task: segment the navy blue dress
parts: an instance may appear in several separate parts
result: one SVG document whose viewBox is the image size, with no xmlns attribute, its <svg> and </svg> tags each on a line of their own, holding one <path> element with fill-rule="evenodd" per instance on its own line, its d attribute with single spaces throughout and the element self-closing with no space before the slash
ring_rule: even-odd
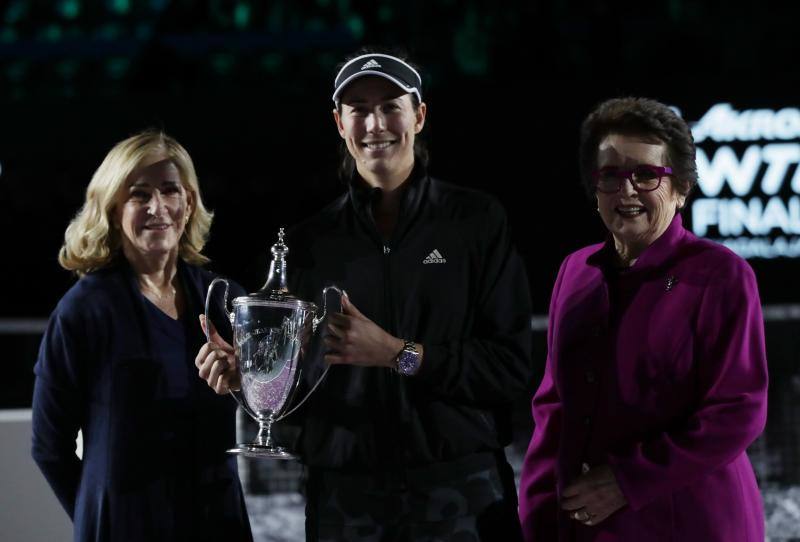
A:
<svg viewBox="0 0 800 542">
<path fill-rule="evenodd" d="M 224 451 L 235 443 L 235 401 L 229 396 L 217 396 L 197 374 L 193 359 L 204 341 L 195 315 L 201 314 L 206 290 L 213 276 L 204 270 L 181 263 L 178 271 L 188 302 L 184 320 L 173 320 L 145 299 L 139 291 L 132 271 L 124 261 L 81 278 L 64 296 L 51 316 L 35 368 L 36 378 L 33 402 L 33 457 L 74 523 L 75 541 L 105 541 L 252 540 L 235 460 Z M 82 429 L 84 447 L 82 461 L 75 454 L 75 435 Z M 212 317 L 222 332 L 226 321 L 218 304 Z"/>
</svg>

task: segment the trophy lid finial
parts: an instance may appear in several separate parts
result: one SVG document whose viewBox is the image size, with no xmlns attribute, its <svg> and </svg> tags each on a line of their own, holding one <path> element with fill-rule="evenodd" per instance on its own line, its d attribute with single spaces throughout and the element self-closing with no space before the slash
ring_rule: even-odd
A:
<svg viewBox="0 0 800 542">
<path fill-rule="evenodd" d="M 275 299 L 290 297 L 287 283 L 286 262 L 286 256 L 290 250 L 284 241 L 285 233 L 285 228 L 280 228 L 278 234 L 278 241 L 271 248 L 272 260 L 270 264 L 267 281 L 259 292 L 259 295 Z"/>
<path fill-rule="evenodd" d="M 288 247 L 284 244 L 285 231 L 283 227 L 280 227 L 278 234 L 278 242 L 271 247 L 271 253 L 277 258 L 282 259 L 289 251 Z"/>
</svg>

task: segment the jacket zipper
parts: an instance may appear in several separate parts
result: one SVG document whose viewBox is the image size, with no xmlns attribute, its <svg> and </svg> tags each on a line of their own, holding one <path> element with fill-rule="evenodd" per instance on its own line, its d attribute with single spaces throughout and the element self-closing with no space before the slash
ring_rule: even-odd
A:
<svg viewBox="0 0 800 542">
<path fill-rule="evenodd" d="M 383 266 L 384 290 L 384 303 L 387 319 L 386 318 L 387 330 L 391 335 L 397 336 L 398 333 L 393 302 L 391 279 L 391 263 L 390 261 L 392 249 L 387 243 L 382 245 L 383 256 L 382 260 Z M 386 378 L 391 384 L 388 389 L 391 389 L 394 395 L 393 402 L 399 406 L 400 400 L 400 383 L 399 379 L 402 378 L 393 368 L 386 368 Z M 401 452 L 402 448 L 402 444 L 400 440 L 396 440 L 392 446 L 395 456 L 392 460 L 393 463 L 402 464 L 405 454 Z M 397 428 L 400 420 L 399 412 L 392 412 L 390 417 Z M 398 439 L 398 434 L 394 432 L 394 438 Z"/>
<path fill-rule="evenodd" d="M 386 321 L 389 333 L 396 335 L 397 333 L 393 307 L 393 298 L 391 288 L 391 277 L 390 266 L 391 248 L 387 245 L 382 245 L 383 255 L 383 259 L 384 297 L 384 304 L 387 316 Z"/>
</svg>

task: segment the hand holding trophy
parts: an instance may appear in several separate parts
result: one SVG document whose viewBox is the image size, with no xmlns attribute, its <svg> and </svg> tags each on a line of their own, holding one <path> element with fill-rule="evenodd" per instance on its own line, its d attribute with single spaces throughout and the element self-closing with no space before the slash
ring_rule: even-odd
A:
<svg viewBox="0 0 800 542">
<path fill-rule="evenodd" d="M 278 242 L 270 249 L 273 255 L 266 284 L 257 292 L 233 299 L 233 311 L 228 311 L 228 281 L 220 278 L 213 280 L 208 289 L 205 307 L 205 328 L 207 340 L 211 341 L 209 311 L 213 290 L 218 283 L 225 283 L 224 306 L 233 328 L 233 348 L 240 385 L 240 390 L 229 389 L 242 409 L 258 423 L 260 431 L 253 442 L 238 445 L 227 452 L 257 458 L 297 459 L 296 454 L 274 443 L 271 434 L 272 424 L 291 414 L 309 397 L 324 379 L 328 371 L 327 367 L 316 382 L 294 408 L 288 411 L 301 377 L 303 356 L 313 334 L 326 315 L 326 298 L 328 291 L 335 290 L 340 296 L 344 293 L 334 285 L 323 289 L 323 312 L 317 317 L 318 307 L 313 303 L 301 300 L 290 294 L 287 287 L 286 256 L 289 250 L 284 243 L 284 229 L 280 228 Z"/>
</svg>

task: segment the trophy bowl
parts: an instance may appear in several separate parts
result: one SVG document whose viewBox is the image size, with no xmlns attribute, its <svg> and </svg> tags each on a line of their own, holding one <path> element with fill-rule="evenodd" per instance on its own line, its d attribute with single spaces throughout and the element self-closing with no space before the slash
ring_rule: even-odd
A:
<svg viewBox="0 0 800 542">
<path fill-rule="evenodd" d="M 297 459 L 297 455 L 273 441 L 271 429 L 273 423 L 281 420 L 299 408 L 324 379 L 328 371 L 328 366 L 305 396 L 289 411 L 302 374 L 303 357 L 312 336 L 325 316 L 328 291 L 333 290 L 343 295 L 342 291 L 334 285 L 323 289 L 323 312 L 317 317 L 318 307 L 313 303 L 301 300 L 289 294 L 286 285 L 286 256 L 288 249 L 283 241 L 284 234 L 281 228 L 278 243 L 272 247 L 273 258 L 267 282 L 263 288 L 255 293 L 234 298 L 232 311 L 227 311 L 229 282 L 224 278 L 216 278 L 208 287 L 205 315 L 208 320 L 213 290 L 218 283 L 225 283 L 224 306 L 233 328 L 233 344 L 237 371 L 240 378 L 240 390 L 230 392 L 245 412 L 258 423 L 259 431 L 254 441 L 236 445 L 229 453 L 257 458 Z"/>
</svg>

